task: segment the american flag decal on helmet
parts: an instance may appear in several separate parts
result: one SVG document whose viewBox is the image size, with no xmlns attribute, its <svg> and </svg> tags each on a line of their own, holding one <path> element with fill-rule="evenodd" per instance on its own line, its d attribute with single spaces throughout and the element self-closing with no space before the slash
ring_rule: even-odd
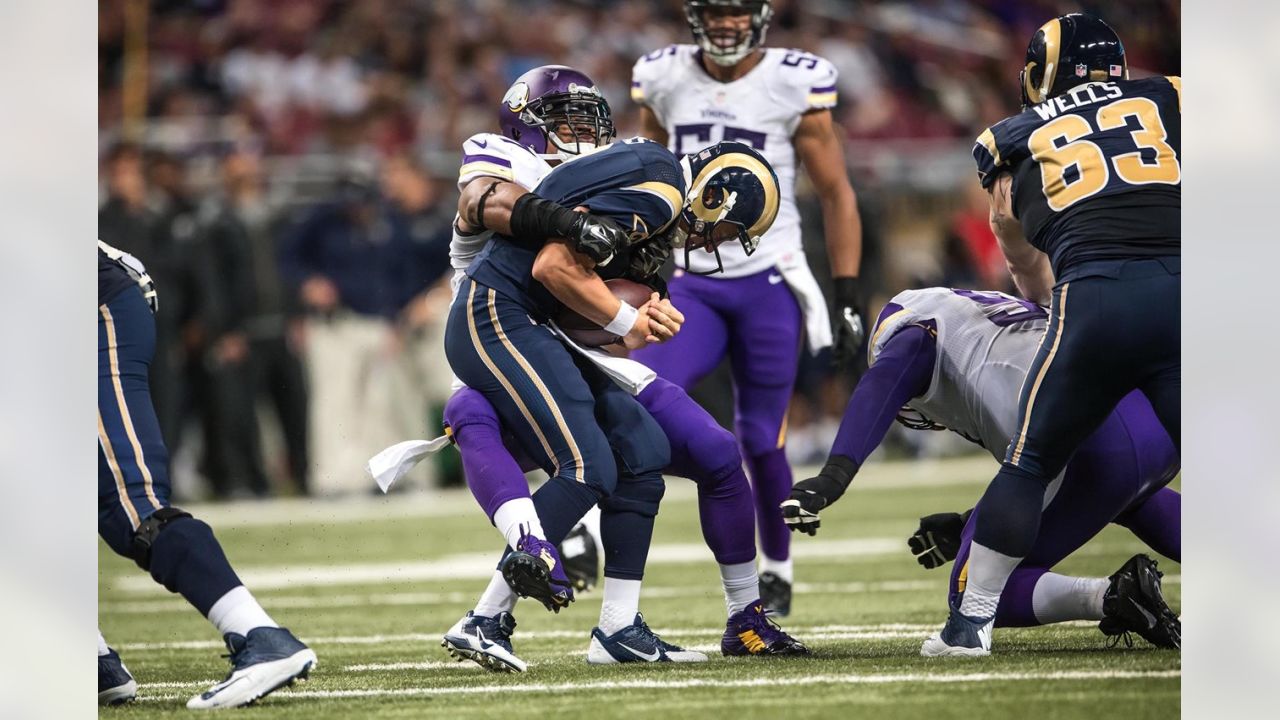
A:
<svg viewBox="0 0 1280 720">
<path fill-rule="evenodd" d="M 1116 64 L 1112 64 L 1109 68 L 1109 75 L 1113 77 L 1119 77 L 1123 75 L 1123 69 L 1121 65 Z"/>
</svg>

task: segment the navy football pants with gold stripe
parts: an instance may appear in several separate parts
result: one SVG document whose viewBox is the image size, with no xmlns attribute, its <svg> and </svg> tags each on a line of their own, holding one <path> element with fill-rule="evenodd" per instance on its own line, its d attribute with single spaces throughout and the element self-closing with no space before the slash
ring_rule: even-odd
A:
<svg viewBox="0 0 1280 720">
<path fill-rule="evenodd" d="M 982 498 L 984 510 L 976 525 L 974 541 L 1011 557 L 1026 557 L 1036 540 L 1044 491 L 1049 482 L 1061 472 L 1076 450 L 1130 391 L 1141 390 L 1176 446 L 1180 448 L 1180 261 L 1179 257 L 1116 261 L 1098 269 L 1099 273 L 1062 283 L 1054 289 L 1048 327 L 1022 387 L 1017 434 L 1012 438 L 1002 468 Z"/>
<path fill-rule="evenodd" d="M 149 391 L 148 371 L 155 349 L 155 324 L 150 308 L 138 289 L 129 288 L 98 308 L 98 394 L 99 534 L 116 553 L 133 559 L 133 539 L 140 524 L 158 510 L 169 505 L 168 453 L 163 441 Z M 172 592 L 179 592 L 204 615 L 229 590 L 241 584 L 207 524 L 195 518 L 179 518 L 168 523 L 152 542 L 148 568 L 154 578 Z"/>
<path fill-rule="evenodd" d="M 525 451 L 553 476 L 532 497 L 548 541 L 558 544 L 592 505 L 600 503 L 605 550 L 605 572 L 608 577 L 638 578 L 642 575 L 653 524 L 664 489 L 660 471 L 670 462 L 670 447 L 659 426 L 635 399 L 585 361 L 580 361 L 547 327 L 535 323 L 518 303 L 467 277 L 452 305 L 446 333 L 446 351 L 451 367 L 462 381 L 485 396 Z"/>
</svg>

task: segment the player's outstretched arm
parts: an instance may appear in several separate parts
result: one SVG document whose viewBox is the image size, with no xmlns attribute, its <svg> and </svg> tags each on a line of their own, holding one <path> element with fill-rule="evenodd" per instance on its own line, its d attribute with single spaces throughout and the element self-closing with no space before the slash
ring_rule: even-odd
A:
<svg viewBox="0 0 1280 720">
<path fill-rule="evenodd" d="M 821 203 L 826 241 L 835 287 L 833 321 L 835 325 L 835 344 L 833 349 L 837 363 L 846 367 L 858 356 L 864 334 L 857 280 L 859 275 L 862 251 L 862 230 L 855 192 L 849 180 L 842 146 L 830 110 L 808 112 L 802 116 L 793 139 L 795 149 L 807 171 Z"/>
<path fill-rule="evenodd" d="M 1006 173 L 997 178 L 989 189 L 990 205 L 990 225 L 998 241 L 1019 292 L 1027 299 L 1042 305 L 1048 305 L 1055 282 L 1048 256 L 1031 245 L 1025 237 L 1021 224 L 1013 215 L 1011 195 L 1012 176 Z"/>
<path fill-rule="evenodd" d="M 820 526 L 819 512 L 832 504 L 842 496 L 864 461 L 883 440 L 899 411 L 911 398 L 923 395 L 929 388 L 936 359 L 936 341 L 931 331 L 921 326 L 912 325 L 901 329 L 890 338 L 871 367 L 860 379 L 849 401 L 828 461 L 818 476 L 801 481 L 794 486 L 788 499 L 781 504 L 784 520 L 791 529 L 813 535 Z"/>
<path fill-rule="evenodd" d="M 494 179 L 470 182 L 460 193 L 458 209 L 458 229 L 464 233 L 487 229 L 539 247 L 549 237 L 562 238 L 571 243 L 574 251 L 589 257 L 594 264 L 606 265 L 620 249 L 626 247 L 628 240 L 627 233 L 619 226 L 606 218 L 598 217 L 585 212 L 577 212 L 531 193 L 516 183 Z"/>
</svg>

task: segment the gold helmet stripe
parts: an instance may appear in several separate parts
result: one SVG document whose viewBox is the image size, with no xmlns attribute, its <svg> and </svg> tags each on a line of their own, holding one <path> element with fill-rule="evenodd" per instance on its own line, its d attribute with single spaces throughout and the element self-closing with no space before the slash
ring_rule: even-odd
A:
<svg viewBox="0 0 1280 720">
<path fill-rule="evenodd" d="M 1050 95 L 1059 63 L 1061 44 L 1061 24 L 1060 19 L 1054 18 L 1041 27 L 1045 35 L 1045 44 L 1046 62 L 1039 92 L 1039 102 L 1047 99 Z"/>
<path fill-rule="evenodd" d="M 706 221 L 714 221 L 719 214 L 719 209 L 709 210 L 701 205 L 702 190 L 709 181 L 719 172 L 730 167 L 743 167 L 755 175 L 764 189 L 765 197 L 764 210 L 758 222 L 746 231 L 750 237 L 762 236 L 775 220 L 779 205 L 779 189 L 773 178 L 773 173 L 766 165 L 754 157 L 740 152 L 732 152 L 717 157 L 702 168 L 693 182 L 689 194 L 691 205 L 695 215 Z"/>
</svg>

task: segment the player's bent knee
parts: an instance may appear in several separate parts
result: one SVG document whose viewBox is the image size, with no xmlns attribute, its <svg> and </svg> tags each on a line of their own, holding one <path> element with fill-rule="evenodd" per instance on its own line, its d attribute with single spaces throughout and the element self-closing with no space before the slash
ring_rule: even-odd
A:
<svg viewBox="0 0 1280 720">
<path fill-rule="evenodd" d="M 717 427 L 714 431 L 703 433 L 687 440 L 687 449 L 690 457 L 699 473 L 697 480 L 706 479 L 712 481 L 719 481 L 732 474 L 742 466 L 742 457 L 735 437 L 726 430 Z"/>
<path fill-rule="evenodd" d="M 150 570 L 153 547 L 162 534 L 177 523 L 185 519 L 193 519 L 192 515 L 178 508 L 172 506 L 160 508 L 142 521 L 134 532 L 131 539 L 128 555 L 144 570 Z"/>
<path fill-rule="evenodd" d="M 583 449 L 582 458 L 582 471 L 583 482 L 594 489 L 601 498 L 607 498 L 615 492 L 618 480 L 618 466 L 611 451 L 606 444 L 603 448 Z M 572 480 L 575 472 L 571 469 L 562 469 L 560 475 L 566 475 L 566 471 Z"/>
<path fill-rule="evenodd" d="M 500 419 L 492 404 L 479 392 L 470 388 L 462 388 L 453 394 L 446 403 L 443 415 L 445 424 L 455 433 L 469 425 L 483 425 L 499 431 Z"/>
<path fill-rule="evenodd" d="M 649 472 L 639 476 L 627 475 L 621 479 L 614 494 L 600 502 L 601 510 L 613 512 L 632 512 L 647 517 L 655 517 L 665 492 L 665 484 L 658 472 Z"/>
</svg>

